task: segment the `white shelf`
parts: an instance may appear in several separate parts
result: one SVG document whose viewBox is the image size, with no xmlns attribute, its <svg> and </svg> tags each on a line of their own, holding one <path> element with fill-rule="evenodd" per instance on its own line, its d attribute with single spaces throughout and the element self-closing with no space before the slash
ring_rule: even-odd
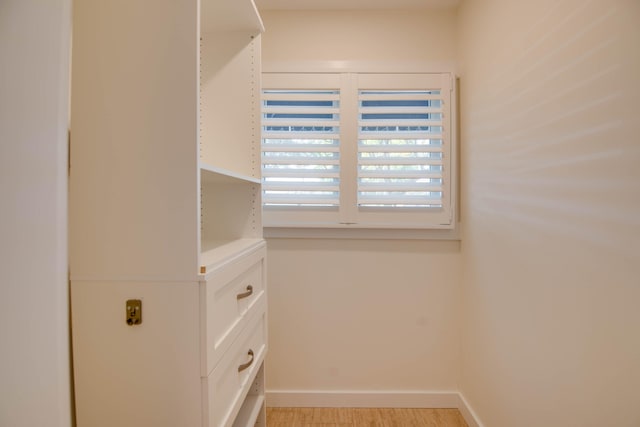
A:
<svg viewBox="0 0 640 427">
<path fill-rule="evenodd" d="M 233 427 L 253 427 L 262 409 L 265 399 L 263 393 L 258 395 L 247 395 L 238 415 L 233 423 Z"/>
<path fill-rule="evenodd" d="M 257 249 L 265 245 L 265 241 L 261 238 L 245 238 L 233 240 L 221 240 L 203 241 L 202 244 L 200 262 L 200 274 L 204 275 L 211 272 L 218 266 L 236 257 Z"/>
<path fill-rule="evenodd" d="M 202 163 L 200 164 L 201 178 L 201 183 L 227 183 L 227 184 L 247 182 L 257 184 L 261 184 L 261 179 L 251 176 L 238 173 L 232 171 Z"/>
<path fill-rule="evenodd" d="M 257 9 L 253 0 L 234 0 L 230 1 L 210 0 L 203 0 L 201 4 L 201 31 L 205 33 L 207 32 L 228 31 L 246 31 L 254 33 L 256 35 L 264 31 L 264 26 Z"/>
</svg>

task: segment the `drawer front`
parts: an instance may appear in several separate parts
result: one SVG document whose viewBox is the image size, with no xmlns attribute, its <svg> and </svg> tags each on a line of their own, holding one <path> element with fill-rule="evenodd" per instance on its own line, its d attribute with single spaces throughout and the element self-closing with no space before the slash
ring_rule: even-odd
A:
<svg viewBox="0 0 640 427">
<path fill-rule="evenodd" d="M 245 318 L 249 316 L 258 304 L 265 299 L 264 248 L 241 258 L 212 272 L 205 284 L 206 301 L 205 314 L 206 365 L 202 376 L 207 376 L 219 362 L 221 357 L 227 350 L 243 328 L 245 324 Z"/>
<path fill-rule="evenodd" d="M 264 310 L 256 316 L 252 316 L 251 321 L 228 352 L 224 355 L 220 362 L 207 379 L 208 421 L 209 427 L 226 427 L 231 425 L 240 409 L 255 376 L 264 360 L 266 349 L 266 313 Z"/>
</svg>

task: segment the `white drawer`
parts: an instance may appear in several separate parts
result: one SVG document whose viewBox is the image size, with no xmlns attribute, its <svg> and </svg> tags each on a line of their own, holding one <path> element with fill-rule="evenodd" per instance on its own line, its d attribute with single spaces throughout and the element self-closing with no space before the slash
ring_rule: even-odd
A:
<svg viewBox="0 0 640 427">
<path fill-rule="evenodd" d="M 260 367 L 263 362 L 266 350 L 266 313 L 261 305 L 263 311 L 256 316 L 252 316 L 248 325 L 241 333 L 238 339 L 223 357 L 220 362 L 206 380 L 206 395 L 207 399 L 209 427 L 226 427 L 231 426 L 243 403 L 245 398 Z"/>
<path fill-rule="evenodd" d="M 203 366 L 202 376 L 208 376 L 243 328 L 245 320 L 259 303 L 265 300 L 264 247 L 220 267 L 209 274 L 204 285 L 205 299 L 205 325 L 203 338 L 206 343 L 206 366 Z"/>
</svg>

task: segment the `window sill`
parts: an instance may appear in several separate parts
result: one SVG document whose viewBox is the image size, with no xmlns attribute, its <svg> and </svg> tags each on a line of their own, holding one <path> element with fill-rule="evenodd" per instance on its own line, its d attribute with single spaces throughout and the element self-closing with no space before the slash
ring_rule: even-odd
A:
<svg viewBox="0 0 640 427">
<path fill-rule="evenodd" d="M 263 232 L 263 237 L 269 239 L 277 238 L 324 239 L 355 239 L 398 240 L 430 240 L 461 241 L 461 225 L 458 223 L 454 229 L 393 229 L 363 228 L 339 228 L 285 227 L 264 227 Z"/>
</svg>

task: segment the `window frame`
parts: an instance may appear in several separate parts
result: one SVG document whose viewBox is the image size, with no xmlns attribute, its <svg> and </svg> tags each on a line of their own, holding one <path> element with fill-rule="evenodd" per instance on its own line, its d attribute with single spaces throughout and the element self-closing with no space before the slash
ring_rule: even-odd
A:
<svg viewBox="0 0 640 427">
<path fill-rule="evenodd" d="M 456 91 L 455 79 L 452 72 L 359 72 L 340 70 L 317 72 L 280 72 L 263 70 L 263 89 L 340 89 L 340 211 L 328 213 L 324 209 L 272 208 L 263 206 L 263 221 L 266 237 L 308 237 L 385 238 L 458 239 L 459 229 L 457 210 L 457 190 Z M 442 140 L 446 148 L 444 155 L 447 159 L 443 172 L 445 207 L 437 214 L 433 214 L 433 210 L 421 209 L 359 208 L 357 204 L 358 166 L 358 90 L 393 90 L 440 89 L 446 92 L 446 108 L 444 112 L 448 124 L 444 127 L 447 134 Z"/>
</svg>

